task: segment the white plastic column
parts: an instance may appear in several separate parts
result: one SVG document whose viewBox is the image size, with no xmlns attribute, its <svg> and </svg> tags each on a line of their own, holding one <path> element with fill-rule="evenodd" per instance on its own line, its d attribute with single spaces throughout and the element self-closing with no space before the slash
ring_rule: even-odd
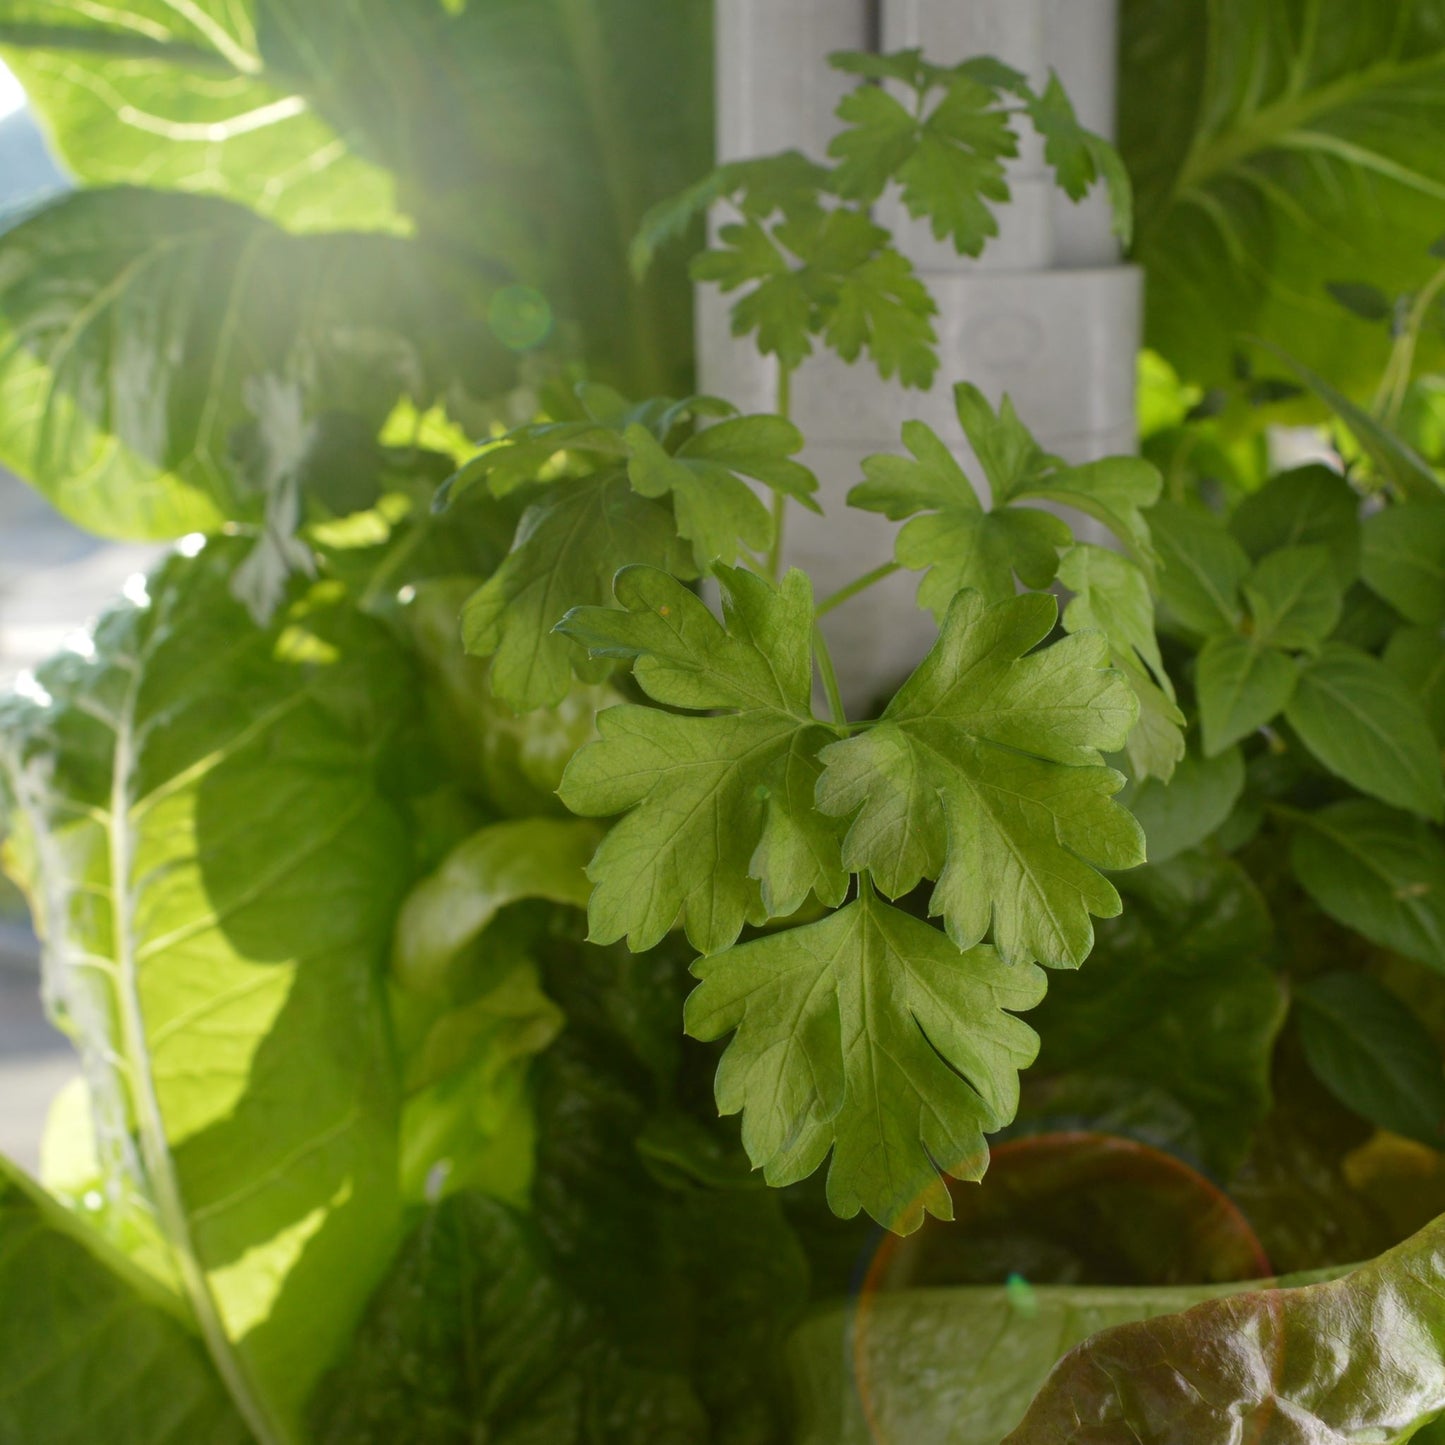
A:
<svg viewBox="0 0 1445 1445">
<path fill-rule="evenodd" d="M 821 596 L 889 559 L 895 529 L 883 519 L 847 510 L 843 498 L 861 476 L 860 461 L 871 452 L 898 450 L 901 425 L 911 417 L 927 421 L 953 446 L 973 479 L 983 482 L 951 407 L 953 382 L 971 380 L 996 404 L 1006 392 L 1044 447 L 1076 462 L 1134 449 L 1134 371 L 1141 324 L 1141 277 L 1121 263 L 1102 193 L 1075 207 L 1054 185 L 1037 139 L 1028 134 L 1009 175 L 1013 201 L 999 212 L 1000 232 L 980 259 L 961 258 L 888 199 L 879 217 L 894 229 L 939 304 L 940 373 L 929 394 L 881 382 L 866 362 L 850 368 L 825 355 L 806 362 L 793 382 L 793 415 L 810 442 L 804 459 L 820 475 L 824 519 L 791 509 L 786 560 L 809 570 Z M 870 0 L 718 0 L 719 152 L 723 161 L 795 147 L 821 158 L 838 126 L 831 112 L 850 82 L 826 67 L 832 50 L 867 48 L 872 27 Z M 1040 87 L 1055 69 L 1086 126 L 1113 134 L 1117 0 L 881 0 L 881 42 L 886 51 L 917 45 L 941 64 L 989 53 L 1025 72 Z M 912 574 L 896 576 L 830 615 L 826 625 L 849 707 L 869 702 L 914 665 L 933 637 L 932 621 L 916 612 Z M 728 300 L 705 288 L 698 300 L 701 385 L 755 411 L 775 405 L 776 366 L 728 334 Z"/>
</svg>

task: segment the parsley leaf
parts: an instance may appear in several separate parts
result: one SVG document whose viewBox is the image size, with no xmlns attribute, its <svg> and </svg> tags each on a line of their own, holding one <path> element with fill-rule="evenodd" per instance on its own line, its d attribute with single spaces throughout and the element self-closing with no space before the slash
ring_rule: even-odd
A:
<svg viewBox="0 0 1445 1445">
<path fill-rule="evenodd" d="M 937 880 L 930 904 L 959 948 L 971 947 L 989 931 L 1003 959 L 1075 967 L 1086 957 L 1094 939 L 1088 915 L 1113 916 L 1120 908 L 1117 892 L 1093 867 L 1128 868 L 1144 861 L 1143 836 L 1132 817 L 1111 800 L 1125 780 L 1100 764 L 1100 753 L 1121 749 L 1138 715 L 1138 704 L 1122 675 L 1106 670 L 1108 643 L 1096 633 L 1081 633 L 1035 653 L 1057 620 L 1055 602 L 1035 593 L 990 606 L 975 592 L 956 597 L 933 650 L 890 703 L 880 724 L 825 749 L 817 803 L 825 812 L 853 818 L 844 842 L 844 864 L 855 872 L 868 868 L 884 893 L 897 898 L 927 877 Z"/>
<path fill-rule="evenodd" d="M 989 1159 L 984 1135 L 1011 1121 L 1018 1104 L 1018 1071 L 1034 1061 L 1039 1043 L 1031 1028 L 1005 1011 L 1031 1009 L 1045 994 L 1045 975 L 1033 965 L 1007 967 L 988 946 L 961 952 L 941 932 L 883 902 L 866 884 L 856 902 L 815 924 L 776 933 L 696 962 L 693 972 L 702 980 L 685 1007 L 687 1031 L 706 1041 L 737 1030 L 719 1065 L 715 1094 L 722 1114 L 743 1113 L 742 1137 L 749 1156 L 773 1186 L 793 1183 L 811 1174 L 832 1149 L 827 1189 L 831 1209 L 847 1218 L 862 1210 L 898 1233 L 912 1232 L 929 1213 L 948 1220 L 954 1211 L 941 1175 L 981 1179 Z"/>
<path fill-rule="evenodd" d="M 900 531 L 894 553 L 901 566 L 926 572 L 919 589 L 919 602 L 942 619 L 957 591 L 972 587 L 993 602 L 1013 596 L 1015 572 L 1029 587 L 1047 588 L 1057 571 L 1059 549 L 1073 541 L 1069 527 L 1062 520 L 1038 509 L 1006 508 L 985 511 L 965 473 L 947 446 L 929 426 L 917 421 L 904 424 L 903 439 L 915 461 L 885 454 L 867 458 L 862 466 L 867 480 L 851 491 L 848 504 L 900 520 L 922 510 Z"/>
<path fill-rule="evenodd" d="M 934 110 L 923 116 L 924 94 L 919 97 L 919 114 L 909 111 L 892 93 L 871 85 L 861 86 L 844 99 L 837 112 L 847 128 L 832 141 L 828 152 L 840 161 L 832 181 L 839 195 L 871 205 L 895 179 L 901 186 L 903 202 L 914 217 L 928 217 L 937 239 L 951 237 L 959 253 L 977 256 L 999 229 L 988 203 L 1009 200 L 1002 162 L 1018 153 L 1017 141 L 995 91 L 968 76 L 955 75 Z"/>
<path fill-rule="evenodd" d="M 693 716 L 632 704 L 611 709 L 599 716 L 600 740 L 580 750 L 566 769 L 559 795 L 570 809 L 587 817 L 626 814 L 609 832 L 588 870 L 595 887 L 589 913 L 593 941 L 607 944 L 625 936 L 636 952 L 656 945 L 680 917 L 691 944 L 706 954 L 732 945 L 743 925 L 795 912 L 811 891 L 830 906 L 841 902 L 848 887 L 838 845 L 839 826 L 811 806 L 818 751 L 838 734 L 811 716 L 813 603 L 808 578 L 795 570 L 776 588 L 749 572 L 719 567 L 725 625 L 680 581 L 650 568 L 628 568 L 616 578 L 616 598 L 625 610 L 586 607 L 566 617 L 557 630 L 585 644 L 594 657 L 631 657 L 637 683 L 657 703 L 710 715 Z"/>
<path fill-rule="evenodd" d="M 490 683 L 495 694 L 520 712 L 559 703 L 572 687 L 576 648 L 552 629 L 570 608 L 607 601 L 615 572 L 628 563 L 646 563 L 691 576 L 691 550 L 680 543 L 671 507 L 635 494 L 623 472 L 601 473 L 549 485 L 522 515 L 513 549 L 498 570 L 466 603 L 461 623 L 466 651 L 479 656 L 494 655 Z"/>
<path fill-rule="evenodd" d="M 1051 71 L 1049 81 L 1041 95 L 1030 95 L 1025 103 L 1034 126 L 1045 142 L 1045 157 L 1065 193 L 1075 202 L 1080 201 L 1101 177 L 1106 183 L 1112 203 L 1113 231 L 1126 247 L 1133 235 L 1133 200 L 1130 179 L 1115 146 L 1081 126 L 1074 109 L 1057 75 Z"/>
<path fill-rule="evenodd" d="M 633 423 L 623 435 L 630 453 L 629 475 L 633 489 L 644 496 L 657 498 L 672 493 L 678 533 L 692 543 L 697 570 L 704 572 L 716 561 L 731 565 L 741 545 L 763 552 L 772 544 L 773 525 L 767 507 L 740 477 L 752 477 L 818 512 L 812 497 L 818 482 L 809 470 L 790 458 L 805 444 L 798 429 L 779 416 L 735 417 L 697 432 L 671 453 L 644 425 Z"/>
</svg>

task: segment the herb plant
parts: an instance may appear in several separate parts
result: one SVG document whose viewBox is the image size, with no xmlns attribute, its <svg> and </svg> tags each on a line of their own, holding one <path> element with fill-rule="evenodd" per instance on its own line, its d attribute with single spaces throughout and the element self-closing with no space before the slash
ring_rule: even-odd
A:
<svg viewBox="0 0 1445 1445">
<path fill-rule="evenodd" d="M 130 179 L 143 161 L 116 115 L 138 105 L 177 135 L 142 167 L 157 184 L 220 194 L 100 187 L 59 200 L 0 235 L 0 455 L 100 532 L 183 539 L 87 642 L 43 667 L 0 706 L 6 866 L 26 887 L 45 946 L 51 1013 L 74 1038 L 85 1078 L 56 1102 L 40 1187 L 9 1164 L 0 1173 L 0 1440 L 836 1443 L 854 1426 L 797 1409 L 784 1348 L 809 1305 L 845 1294 L 878 1223 L 932 1264 L 922 1281 L 998 1282 L 1023 1250 L 1033 1278 L 959 1306 L 972 1332 L 960 1352 L 1014 1345 L 986 1440 L 1023 1416 L 1060 1341 L 1075 1338 L 1077 1283 L 1170 1285 L 1169 1308 L 1219 1292 L 1254 1267 L 1254 1235 L 1223 1250 L 1218 1280 L 1170 1275 L 1160 1185 L 1109 1194 L 1086 1147 L 1026 1186 L 1005 1173 L 997 1197 L 990 1138 L 1026 1155 L 1036 1135 L 1108 1134 L 1149 1156 L 1188 1205 L 1224 1182 L 1280 1269 L 1339 1266 L 1392 1246 L 1436 1212 L 1393 1184 L 1442 1134 L 1438 482 L 1392 426 L 1296 365 L 1355 432 L 1348 473 L 1288 471 L 1226 507 L 1175 453 L 1078 465 L 1044 454 L 1008 400 L 956 380 L 958 434 L 909 423 L 898 448 L 865 461 L 849 504 L 879 516 L 879 566 L 827 598 L 781 563 L 788 508 L 817 506 L 791 381 L 821 347 L 919 388 L 940 372 L 932 298 L 870 209 L 889 188 L 962 252 L 977 255 L 997 228 L 1005 165 L 1027 123 L 1040 133 L 1061 187 L 1107 185 L 1124 235 L 1130 187 L 1113 150 L 1079 126 L 1056 81 L 1040 91 L 997 60 L 929 64 L 916 52 L 834 58 L 859 83 L 828 162 L 791 154 L 731 164 L 651 209 L 638 155 L 673 123 L 631 82 L 629 36 L 661 22 L 632 4 L 375 6 L 375 28 L 342 24 L 327 7 L 0 8 L 1 43 L 66 138 L 111 125 L 90 179 Z M 1322 1428 L 1395 1431 L 1441 1413 L 1431 1230 L 1362 1271 L 1086 1340 L 1020 1427 L 1018 1441 L 1067 1438 L 1059 1421 L 1096 1418 L 1141 1436 L 1172 1420 L 1178 1370 L 1139 1405 L 1155 1341 L 1219 1375 L 1189 1438 L 1226 1441 L 1241 1410 L 1318 1407 Z M 679 385 L 682 242 L 708 207 L 726 211 L 700 282 L 733 294 L 733 327 L 777 360 L 776 412 L 746 415 Z M 849 717 L 824 632 L 833 609 L 899 569 L 918 585 L 938 641 L 874 717 Z M 211 106 L 272 106 L 305 134 L 312 164 L 279 167 L 262 132 L 235 129 L 203 163 L 184 146 Z M 1343 1381 L 1331 1353 L 1292 1347 L 1390 1316 Z M 496 97 L 536 123 L 514 155 L 485 122 Z M 695 132 L 656 145 L 663 175 L 697 172 Z M 702 7 L 669 7 L 666 45 L 688 56 Z M 1127 1289 L 1097 1322 L 1147 1318 L 1156 1306 Z M 1124 1206 L 1117 1260 L 1086 1229 Z M 92 81 L 123 52 L 111 120 Z M 1258 1319 L 1282 1320 L 1289 1380 Z M 1028 1321 L 1070 1319 L 1039 1353 Z M 378 54 L 416 63 L 374 85 Z M 841 1348 L 819 1346 L 812 1368 L 834 1368 Z"/>
</svg>

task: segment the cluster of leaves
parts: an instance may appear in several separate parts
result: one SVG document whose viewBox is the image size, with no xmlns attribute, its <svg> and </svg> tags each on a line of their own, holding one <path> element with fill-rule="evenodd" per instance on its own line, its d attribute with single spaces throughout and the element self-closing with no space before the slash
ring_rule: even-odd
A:
<svg viewBox="0 0 1445 1445">
<path fill-rule="evenodd" d="M 1064 192 L 1077 202 L 1101 179 L 1109 187 L 1117 232 L 1127 241 L 1132 230 L 1132 195 L 1127 174 L 1113 147 L 1081 126 L 1056 76 L 1038 93 L 1023 74 L 988 57 L 945 68 L 925 61 L 917 49 L 886 55 L 844 52 L 830 58 L 834 67 L 862 81 L 837 107 L 843 127 L 830 145 L 831 167 L 794 152 L 726 164 L 647 216 L 633 248 L 634 271 L 644 275 L 657 252 L 690 229 L 697 215 L 725 201 L 738 218 L 718 227 L 715 246 L 692 261 L 692 277 L 727 292 L 745 291 L 732 309 L 733 332 L 754 338 L 759 349 L 791 372 L 813 354 L 816 339 L 851 363 L 866 351 L 884 380 L 897 375 L 905 386 L 929 388 L 937 374 L 935 303 L 887 229 L 873 220 L 872 209 L 893 188 L 908 212 L 963 255 L 978 256 L 999 229 L 994 209 L 1010 199 L 1004 164 L 1018 154 L 1017 118 L 1026 114 L 1044 141 L 1046 158 Z"/>
</svg>

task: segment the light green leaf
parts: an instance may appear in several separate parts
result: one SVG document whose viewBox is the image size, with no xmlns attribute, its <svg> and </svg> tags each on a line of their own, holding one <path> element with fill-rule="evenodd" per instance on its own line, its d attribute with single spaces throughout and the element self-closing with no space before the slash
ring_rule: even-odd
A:
<svg viewBox="0 0 1445 1445">
<path fill-rule="evenodd" d="M 1445 33 L 1437 0 L 1400 7 L 1331 0 L 1302 5 L 1290 0 L 1127 0 L 1122 17 L 1120 148 L 1137 185 L 1139 212 L 1136 258 L 1148 272 L 1146 335 L 1190 382 L 1230 385 L 1240 336 L 1255 335 L 1285 345 L 1351 397 L 1367 398 L 1377 385 L 1392 343 L 1389 328 L 1355 317 L 1329 297 L 1327 286 L 1342 281 L 1373 286 L 1392 298 L 1421 286 L 1440 263 L 1428 254 L 1439 233 L 1445 166 L 1438 140 L 1445 123 Z"/>
<path fill-rule="evenodd" d="M 1243 790 L 1246 776 L 1241 749 L 1232 746 L 1209 758 L 1192 751 L 1185 754 L 1168 780 L 1151 777 L 1122 798 L 1145 832 L 1150 864 L 1162 864 L 1203 842 L 1228 819 Z"/>
<path fill-rule="evenodd" d="M 721 1113 L 743 1113 L 743 1140 L 753 1164 L 776 1186 L 809 1176 L 832 1149 L 827 1200 L 836 1213 L 850 1218 L 861 1209 L 898 1234 L 918 1229 L 926 1214 L 952 1218 L 952 1203 L 941 1175 L 977 1180 L 988 1166 L 985 1136 L 1011 1119 L 1018 1105 L 1018 1071 L 1031 1063 L 1039 1045 L 1033 1031 L 1005 1011 L 1030 1009 L 1044 995 L 1044 974 L 1032 965 L 1005 966 L 990 947 L 960 952 L 942 933 L 882 902 L 866 886 L 857 901 L 817 924 L 777 933 L 699 961 L 693 968 L 701 982 L 687 1002 L 686 1025 L 691 1035 L 708 1041 L 737 1030 L 719 1066 L 716 1088 Z"/>
<path fill-rule="evenodd" d="M 579 751 L 564 775 L 560 796 L 576 813 L 598 817 L 627 813 L 608 833 L 587 873 L 596 885 L 588 913 L 594 941 L 612 942 L 626 935 L 633 950 L 651 948 L 681 919 L 691 944 L 707 954 L 732 944 L 745 921 L 759 922 L 796 911 L 811 890 L 829 905 L 841 902 L 847 888 L 835 828 L 813 814 L 806 786 L 820 748 L 838 734 L 811 716 L 813 596 L 805 575 L 792 571 L 778 589 L 745 570 L 719 569 L 725 624 L 676 579 L 648 568 L 628 568 L 617 577 L 616 596 L 625 611 L 586 607 L 568 616 L 559 629 L 598 656 L 633 658 L 636 679 L 647 695 L 669 707 L 710 713 L 696 717 L 639 705 L 613 708 L 599 717 L 601 740 Z"/>
<path fill-rule="evenodd" d="M 1414 504 L 1387 508 L 1366 519 L 1363 529 L 1362 579 L 1409 621 L 1423 626 L 1445 621 L 1445 504 L 1424 505 Z"/>
<path fill-rule="evenodd" d="M 1210 637 L 1198 657 L 1196 683 L 1205 756 L 1212 758 L 1272 721 L 1287 706 L 1296 689 L 1298 666 L 1283 653 L 1262 644 L 1258 639 L 1223 634 Z"/>
<path fill-rule="evenodd" d="M 1027 492 L 1038 492 L 1046 478 L 1051 477 L 1062 465 L 1060 459 L 1043 451 L 1019 418 L 1010 398 L 1005 394 L 996 413 L 982 392 L 970 383 L 958 383 L 954 390 L 956 410 L 964 432 L 988 480 L 992 504 L 997 506 L 1011 501 Z"/>
<path fill-rule="evenodd" d="M 959 948 L 971 947 L 989 931 L 1004 960 L 1077 967 L 1093 943 L 1089 913 L 1108 917 L 1119 910 L 1118 893 L 1093 867 L 1128 868 L 1143 861 L 1143 837 L 1134 820 L 1111 799 L 1124 779 L 1100 764 L 1100 752 L 1121 749 L 1139 711 L 1126 679 L 1107 669 L 1108 646 L 1099 634 L 1080 634 L 1036 652 L 1057 618 L 1054 599 L 1035 593 L 989 607 L 976 592 L 956 597 L 934 649 L 891 701 L 880 724 L 826 749 L 817 805 L 828 814 L 851 818 L 842 855 L 852 871 L 868 870 L 884 893 L 899 898 L 926 877 L 938 880 L 930 904 Z"/>
<path fill-rule="evenodd" d="M 1240 1439 L 1241 1419 L 1299 1422 L 1305 1433 L 1280 1425 L 1301 1440 L 1368 1439 L 1403 1443 L 1445 1408 L 1445 1352 L 1438 1300 L 1445 1283 L 1445 1224 L 1438 1223 L 1337 1281 L 1282 1289 L 1250 1289 L 1173 1314 L 1103 1330 L 1078 1346 L 1060 1362 L 1005 1445 L 1083 1445 L 1116 1440 L 1188 1441 L 1190 1445 L 1232 1445 Z"/>
<path fill-rule="evenodd" d="M 1174 699 L 1157 685 L 1143 667 L 1120 655 L 1113 660 L 1127 678 L 1139 702 L 1139 718 L 1126 740 L 1125 752 L 1132 775 L 1137 781 L 1152 778 L 1168 782 L 1176 766 L 1185 753 L 1184 716 Z"/>
<path fill-rule="evenodd" d="M 1419 699 L 1438 741 L 1445 749 L 1445 626 L 1399 628 L 1391 638 L 1384 655 L 1385 664 L 1405 681 Z"/>
<path fill-rule="evenodd" d="M 1362 974 L 1335 971 L 1297 984 L 1294 991 L 1301 1044 L 1312 1071 L 1341 1102 L 1381 1128 L 1436 1147 L 1445 1139 L 1445 1062 L 1425 1025 L 1399 998 L 1376 981 Z"/>
<path fill-rule="evenodd" d="M 1116 456 L 1073 467 L 1065 467 L 1041 479 L 1017 488 L 1013 494 L 1015 500 L 1034 499 L 1078 510 L 1104 524 L 1133 554 L 1143 567 L 1152 571 L 1157 556 L 1143 511 L 1158 501 L 1162 485 L 1161 474 L 1153 464 L 1139 457 Z"/>
<path fill-rule="evenodd" d="M 802 433 L 781 417 L 753 416 L 727 419 L 690 437 L 672 454 L 643 426 L 635 422 L 626 429 L 625 438 L 630 452 L 629 477 L 635 492 L 654 499 L 671 493 L 679 535 L 692 543 L 698 572 L 707 572 L 715 561 L 731 566 L 742 547 L 761 552 L 772 544 L 773 526 L 768 509 L 741 477 L 750 477 L 817 510 L 811 496 L 818 485 L 811 472 L 790 458 L 803 447 Z"/>
<path fill-rule="evenodd" d="M 7 5 L 0 27 L 0 51 L 25 87 L 72 175 L 93 186 L 133 183 L 142 176 L 149 187 L 224 196 L 297 230 L 399 228 L 392 176 L 345 143 L 324 112 L 295 89 L 307 79 L 266 65 L 254 0 L 241 4 L 213 0 L 177 6 L 137 0 L 92 7 L 61 0 L 17 0 Z"/>
<path fill-rule="evenodd" d="M 1229 517 L 1229 531 L 1256 562 L 1278 549 L 1312 545 L 1326 546 L 1333 560 L 1337 579 L 1345 587 L 1358 576 L 1360 552 L 1359 498 L 1347 480 L 1332 468 L 1316 464 L 1277 473 L 1258 490 L 1246 496 Z"/>
<path fill-rule="evenodd" d="M 1096 628 L 1107 636 L 1113 649 L 1127 658 L 1138 658 L 1172 697 L 1172 691 L 1155 636 L 1154 609 L 1147 576 L 1136 563 L 1112 550 L 1082 543 L 1067 550 L 1059 566 L 1059 581 L 1075 594 L 1064 609 L 1063 624 L 1070 633 Z"/>
<path fill-rule="evenodd" d="M 1169 613 L 1185 628 L 1206 635 L 1235 630 L 1244 615 L 1239 600 L 1240 589 L 1251 570 L 1250 558 L 1217 517 L 1202 509 L 1162 500 L 1150 510 L 1148 522 L 1161 559 L 1160 595 Z"/>
<path fill-rule="evenodd" d="M 1291 863 L 1302 886 L 1327 914 L 1377 944 L 1445 971 L 1445 849 L 1436 833 L 1419 819 L 1365 800 L 1350 800 L 1312 813 L 1291 815 L 1299 825 L 1291 840 Z"/>
<path fill-rule="evenodd" d="M 522 516 L 511 553 L 498 571 L 470 598 L 463 612 L 463 639 L 468 653 L 492 657 L 492 686 L 499 697 L 521 712 L 558 703 L 572 688 L 574 665 L 583 659 L 566 636 L 553 630 L 571 608 L 607 603 L 616 572 L 629 564 L 651 564 L 685 576 L 692 575 L 691 550 L 679 541 L 671 507 L 635 494 L 623 473 L 605 473 L 550 485 Z"/>
<path fill-rule="evenodd" d="M 399 982 L 411 991 L 427 994 L 445 993 L 451 963 L 462 950 L 481 935 L 505 906 L 524 899 L 539 898 L 585 910 L 590 891 L 584 871 L 601 835 L 595 826 L 578 821 L 535 818 L 486 826 L 452 850 L 437 871 L 412 889 L 397 921 L 392 963 Z"/>
<path fill-rule="evenodd" d="M 349 1332 L 355 1313 L 388 1259 L 401 1221 L 396 1181 L 397 1086 L 382 997 L 382 962 L 412 861 L 403 822 L 379 788 L 380 757 L 410 709 L 406 661 L 381 625 L 320 597 L 299 605 L 270 630 L 255 629 L 227 591 L 238 548 L 214 541 L 194 560 L 175 559 L 149 581 L 149 604 L 109 613 L 96 630 L 93 660 L 70 653 L 37 670 L 38 693 L 0 708 L 0 776 L 14 828 L 8 861 L 28 889 L 44 941 L 48 991 L 81 1052 L 96 1114 L 97 1151 L 116 1210 L 155 1218 L 214 1362 L 259 1441 L 291 1441 L 298 1407 Z"/>
<path fill-rule="evenodd" d="M 1270 1109 L 1274 1045 L 1286 1012 L 1284 990 L 1268 956 L 1272 928 L 1264 900 L 1241 868 L 1227 859 L 1192 853 L 1120 878 L 1124 913 L 1099 925 L 1097 944 L 1084 970 L 1057 979 L 1033 1021 L 1043 1042 L 1038 1068 L 1046 1073 L 1091 1071 L 1165 1090 L 1190 1110 L 1205 1142 L 1211 1166 L 1229 1172 L 1247 1153 L 1251 1132 Z"/>
<path fill-rule="evenodd" d="M 17 1442 L 105 1439 L 115 1445 L 251 1445 L 252 1435 L 233 1408 L 180 1299 L 163 1291 L 75 1216 L 38 1190 L 14 1165 L 0 1159 L 0 1292 L 10 1305 L 0 1316 L 0 1438 Z"/>
<path fill-rule="evenodd" d="M 1284 715 L 1318 761 L 1328 770 L 1369 795 L 1422 816 L 1439 820 L 1445 807 L 1442 795 L 1440 754 L 1417 697 L 1399 677 L 1378 660 L 1345 644 L 1331 643 L 1301 670 L 1298 685 Z"/>
</svg>

